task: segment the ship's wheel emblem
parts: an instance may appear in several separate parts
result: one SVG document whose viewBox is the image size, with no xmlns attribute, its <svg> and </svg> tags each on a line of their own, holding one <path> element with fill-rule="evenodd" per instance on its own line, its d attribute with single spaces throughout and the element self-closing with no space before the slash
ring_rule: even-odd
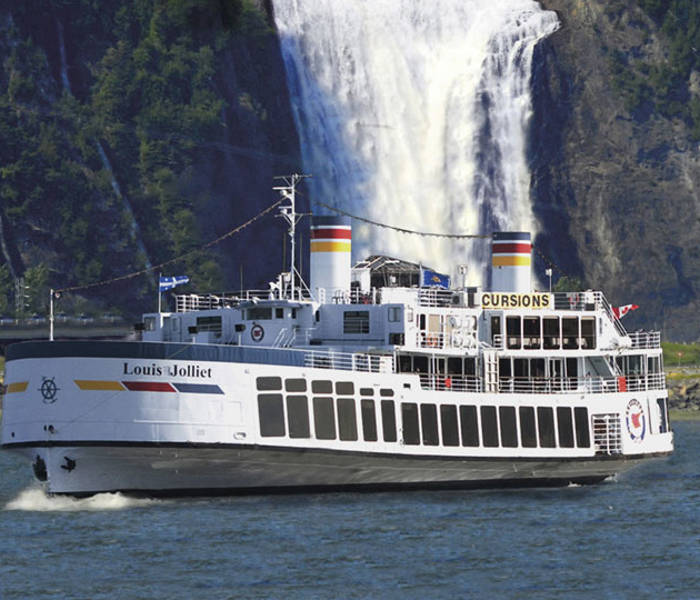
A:
<svg viewBox="0 0 700 600">
<path fill-rule="evenodd" d="M 61 389 L 57 387 L 55 382 L 55 378 L 51 378 L 43 377 L 41 386 L 39 389 L 43 397 L 43 403 L 50 404 L 55 402 L 57 393 Z"/>
</svg>

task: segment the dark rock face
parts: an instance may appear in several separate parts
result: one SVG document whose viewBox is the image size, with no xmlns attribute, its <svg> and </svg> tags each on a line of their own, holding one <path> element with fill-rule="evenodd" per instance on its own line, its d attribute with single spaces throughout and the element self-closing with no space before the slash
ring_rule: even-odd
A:
<svg viewBox="0 0 700 600">
<path fill-rule="evenodd" d="M 536 241 L 565 274 L 580 276 L 591 287 L 604 290 L 612 304 L 637 303 L 641 308 L 624 319 L 629 330 L 639 327 L 663 330 L 665 339 L 689 341 L 698 339 L 700 316 L 698 294 L 700 279 L 699 247 L 700 231 L 698 192 L 700 188 L 700 148 L 691 142 L 687 125 L 644 110 L 628 111 L 614 84 L 611 56 L 613 50 L 632 60 L 665 54 L 664 39 L 646 15 L 630 3 L 612 8 L 606 0 L 542 0 L 543 7 L 557 11 L 563 27 L 538 46 L 533 84 L 535 111 L 531 135 L 532 194 L 535 212 L 543 232 Z"/>
</svg>

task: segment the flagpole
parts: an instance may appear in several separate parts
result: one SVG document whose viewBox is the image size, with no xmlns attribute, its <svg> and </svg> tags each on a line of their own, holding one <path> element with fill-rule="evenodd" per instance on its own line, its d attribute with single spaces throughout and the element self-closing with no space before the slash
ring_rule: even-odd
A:
<svg viewBox="0 0 700 600">
<path fill-rule="evenodd" d="M 159 271 L 158 273 L 157 289 L 158 291 L 158 312 L 160 315 L 161 311 L 161 297 L 160 284 L 161 274 Z"/>
<path fill-rule="evenodd" d="M 50 288 L 50 302 L 49 325 L 49 340 L 52 341 L 54 340 L 54 290 Z"/>
</svg>

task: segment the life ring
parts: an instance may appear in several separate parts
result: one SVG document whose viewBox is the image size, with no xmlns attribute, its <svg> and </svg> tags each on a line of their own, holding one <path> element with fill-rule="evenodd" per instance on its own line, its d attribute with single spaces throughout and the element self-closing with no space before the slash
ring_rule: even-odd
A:
<svg viewBox="0 0 700 600">
<path fill-rule="evenodd" d="M 454 331 L 452 335 L 452 346 L 458 348 L 462 347 L 464 341 L 461 332 L 457 331 Z"/>
<path fill-rule="evenodd" d="M 250 332 L 251 338 L 255 343 L 260 342 L 264 338 L 265 332 L 262 326 L 256 323 L 252 327 Z"/>
<path fill-rule="evenodd" d="M 426 339 L 426 345 L 429 347 L 437 347 L 438 343 L 438 339 L 437 336 L 433 335 L 428 335 Z"/>
</svg>

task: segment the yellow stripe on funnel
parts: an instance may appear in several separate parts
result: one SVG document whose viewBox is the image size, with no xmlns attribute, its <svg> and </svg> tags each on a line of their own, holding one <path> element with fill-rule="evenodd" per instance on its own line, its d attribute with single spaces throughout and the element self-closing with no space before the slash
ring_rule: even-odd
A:
<svg viewBox="0 0 700 600">
<path fill-rule="evenodd" d="M 531 256 L 516 256 L 500 256 L 494 255 L 492 263 L 493 266 L 531 266 Z"/>
<path fill-rule="evenodd" d="M 310 246 L 311 252 L 351 252 L 351 243 L 347 242 L 323 241 L 317 241 L 319 242 L 312 241 Z"/>
</svg>

